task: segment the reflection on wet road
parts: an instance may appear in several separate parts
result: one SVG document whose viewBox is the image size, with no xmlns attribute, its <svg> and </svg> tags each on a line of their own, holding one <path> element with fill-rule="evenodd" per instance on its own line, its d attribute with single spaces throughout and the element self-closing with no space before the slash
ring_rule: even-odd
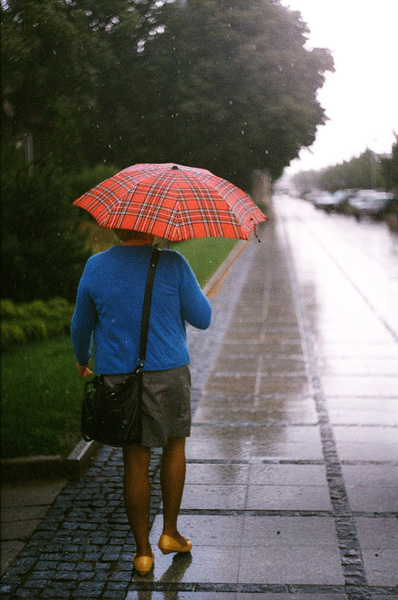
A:
<svg viewBox="0 0 398 600">
<path fill-rule="evenodd" d="M 333 328 L 337 325 L 333 316 L 341 316 L 341 324 L 335 337 L 349 336 L 347 317 L 354 317 L 359 326 L 356 332 L 360 339 L 371 339 L 372 330 L 380 331 L 378 325 L 382 324 L 387 331 L 398 341 L 398 233 L 390 232 L 385 223 L 368 219 L 358 222 L 353 218 L 337 214 L 330 214 L 317 210 L 310 204 L 304 201 L 281 197 L 274 203 L 280 224 L 287 231 L 293 255 L 299 259 L 302 285 L 316 290 L 316 297 L 322 295 L 318 303 L 319 312 L 318 317 L 326 327 L 328 314 L 332 313 Z M 371 323 L 366 318 L 366 310 L 362 310 L 360 299 L 374 312 L 377 319 Z"/>
</svg>

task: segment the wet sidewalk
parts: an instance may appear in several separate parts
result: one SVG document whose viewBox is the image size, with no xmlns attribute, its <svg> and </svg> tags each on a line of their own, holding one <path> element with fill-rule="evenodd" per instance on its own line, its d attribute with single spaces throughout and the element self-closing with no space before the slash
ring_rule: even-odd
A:
<svg viewBox="0 0 398 600">
<path fill-rule="evenodd" d="M 195 544 L 191 555 L 164 556 L 156 549 L 154 571 L 144 578 L 132 573 L 131 560 L 134 546 L 122 505 L 122 467 L 120 451 L 103 448 L 83 478 L 67 485 L 29 542 L 3 577 L 1 598 L 91 598 L 119 600 L 346 600 L 362 599 L 387 600 L 398 595 L 398 500 L 397 477 L 398 453 L 398 340 L 392 307 L 398 305 L 397 280 L 391 282 L 388 299 L 381 304 L 339 261 L 324 245 L 323 222 L 313 221 L 314 231 L 320 232 L 320 239 L 304 229 L 281 201 L 277 202 L 272 221 L 266 225 L 261 244 L 249 243 L 213 294 L 214 322 L 209 332 L 189 332 L 192 357 L 194 417 L 192 435 L 187 444 L 187 477 L 179 528 Z M 155 549 L 161 530 L 159 454 L 153 454 L 152 541 Z"/>
</svg>

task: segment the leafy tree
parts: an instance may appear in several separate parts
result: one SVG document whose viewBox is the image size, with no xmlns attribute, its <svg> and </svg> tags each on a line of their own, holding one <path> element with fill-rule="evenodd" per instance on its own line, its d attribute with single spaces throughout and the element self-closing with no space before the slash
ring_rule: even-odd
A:
<svg viewBox="0 0 398 600">
<path fill-rule="evenodd" d="M 145 38 L 153 27 L 160 9 L 155 1 L 124 0 L 42 0 L 9 0 L 2 10 L 2 85 L 5 111 L 3 142 L 13 144 L 30 136 L 33 141 L 34 163 L 47 165 L 52 164 L 65 170 L 107 161 L 118 162 L 119 155 L 129 162 L 129 148 L 134 148 L 135 129 L 131 125 L 135 106 L 128 101 L 126 93 L 129 87 L 135 87 L 133 74 L 139 40 Z"/>
<path fill-rule="evenodd" d="M 386 188 L 388 190 L 392 190 L 395 194 L 396 199 L 398 200 L 398 135 L 396 135 L 396 139 L 393 145 L 392 150 L 392 154 L 391 158 L 385 158 L 381 160 L 381 166 Z"/>
<path fill-rule="evenodd" d="M 265 0 L 254 0 L 249 3 L 242 0 L 189 0 L 165 5 L 162 15 L 163 29 L 145 41 L 141 48 L 141 58 L 135 70 L 138 93 L 134 103 L 141 120 L 137 151 L 148 161 L 172 160 L 206 167 L 247 187 L 252 169 L 268 169 L 275 179 L 297 154 L 301 147 L 310 145 L 314 140 L 317 126 L 325 122 L 324 112 L 316 97 L 317 89 L 323 84 L 325 71 L 333 69 L 333 62 L 328 51 L 321 49 L 307 50 L 304 46 L 307 29 L 297 13 L 293 13 L 276 3 Z"/>
<path fill-rule="evenodd" d="M 2 15 L 2 84 L 4 100 L 7 106 L 3 142 L 13 143 L 29 134 L 33 141 L 34 162 L 44 165 L 54 164 L 66 169 L 79 166 L 84 157 L 84 130 L 92 108 L 96 103 L 96 74 L 90 59 L 94 49 L 93 42 L 84 30 L 76 25 L 70 17 L 67 3 L 59 0 L 10 0 Z"/>
<path fill-rule="evenodd" d="M 84 132 L 85 144 L 85 157 L 88 164 L 92 165 L 101 162 L 117 164 L 126 166 L 135 162 L 135 140 L 137 136 L 135 98 L 137 92 L 134 77 L 135 65 L 138 59 L 137 49 L 139 40 L 146 36 L 148 31 L 153 25 L 158 10 L 153 2 L 148 1 L 142 2 L 131 0 L 117 0 L 113 2 L 106 0 L 75 0 L 70 7 L 71 18 L 94 42 L 95 50 L 92 54 L 91 59 L 97 77 L 96 94 L 96 102 L 90 106 L 90 120 Z"/>
<path fill-rule="evenodd" d="M 313 143 L 317 126 L 325 122 L 324 111 L 316 97 L 317 90 L 323 85 L 325 71 L 334 69 L 330 53 L 323 49 L 307 50 L 305 46 L 307 28 L 298 15 L 270 0 L 194 0 L 158 2 L 154 0 L 40 0 L 10 0 L 3 11 L 3 89 L 8 110 L 5 129 L 7 141 L 31 134 L 36 162 L 57 164 L 69 169 L 105 161 L 123 166 L 140 161 L 176 161 L 205 166 L 241 184 L 248 184 L 252 169 L 268 169 L 275 179 L 303 147 Z"/>
<path fill-rule="evenodd" d="M 319 175 L 319 186 L 323 189 L 333 192 L 339 189 L 373 189 L 383 187 L 383 181 L 380 164 L 377 155 L 368 149 L 358 157 L 354 157 L 350 161 L 346 161 L 341 164 L 324 169 Z"/>
</svg>

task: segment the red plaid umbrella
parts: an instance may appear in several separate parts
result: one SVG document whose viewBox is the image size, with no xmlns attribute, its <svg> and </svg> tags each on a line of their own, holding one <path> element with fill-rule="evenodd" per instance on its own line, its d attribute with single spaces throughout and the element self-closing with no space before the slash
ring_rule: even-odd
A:
<svg viewBox="0 0 398 600">
<path fill-rule="evenodd" d="M 99 184 L 72 203 L 85 209 L 95 218 L 100 227 L 125 229 L 148 233 L 173 241 L 204 237 L 224 237 L 248 239 L 251 232 L 258 223 L 267 219 L 247 194 L 226 180 L 215 176 L 208 170 L 166 163 L 164 164 L 137 164 L 127 168 Z"/>
</svg>

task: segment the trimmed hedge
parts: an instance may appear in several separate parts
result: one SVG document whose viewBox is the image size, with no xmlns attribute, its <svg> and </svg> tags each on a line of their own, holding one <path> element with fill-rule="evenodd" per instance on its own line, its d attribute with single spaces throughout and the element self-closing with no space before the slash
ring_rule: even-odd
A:
<svg viewBox="0 0 398 600">
<path fill-rule="evenodd" d="M 8 348 L 19 344 L 59 337 L 70 333 L 70 325 L 74 309 L 74 305 L 62 298 L 55 298 L 48 301 L 38 300 L 28 303 L 15 303 L 11 300 L 5 299 L 1 300 L 0 304 L 1 324 L 1 348 Z"/>
</svg>

